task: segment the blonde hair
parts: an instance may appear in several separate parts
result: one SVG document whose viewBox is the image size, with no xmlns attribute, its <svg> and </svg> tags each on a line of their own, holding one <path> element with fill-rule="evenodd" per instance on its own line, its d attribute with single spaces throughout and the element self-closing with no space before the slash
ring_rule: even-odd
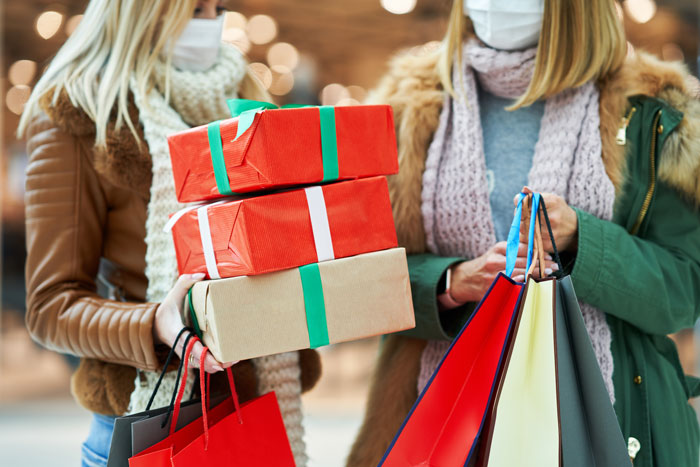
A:
<svg viewBox="0 0 700 467">
<path fill-rule="evenodd" d="M 55 105 L 61 93 L 65 92 L 73 105 L 81 109 L 95 122 L 96 132 L 95 142 L 98 147 L 106 144 L 107 126 L 116 102 L 116 128 L 126 124 L 139 142 L 138 133 L 128 111 L 129 80 L 134 76 L 136 86 L 143 95 L 147 94 L 154 85 L 151 78 L 155 64 L 171 39 L 178 36 L 192 17 L 197 0 L 91 0 L 79 25 L 58 52 L 35 87 L 26 105 L 18 126 L 18 136 L 23 136 L 31 119 L 40 111 L 39 103 L 48 94 Z M 166 99 L 170 93 L 166 79 Z M 168 53 L 166 60 L 170 63 L 171 57 Z"/>
<path fill-rule="evenodd" d="M 599 80 L 614 72 L 623 64 L 627 51 L 627 47 L 622 24 L 616 13 L 615 0 L 545 0 L 544 14 L 537 52 L 534 73 L 528 88 L 508 110 L 512 110 L 530 105 L 540 99 L 547 98 L 566 89 L 578 87 L 591 80 Z M 452 70 L 454 66 L 461 67 L 461 51 L 463 40 L 473 34 L 471 23 L 463 11 L 463 0 L 454 0 L 446 34 L 440 52 L 438 70 L 443 89 L 455 96 Z"/>
</svg>

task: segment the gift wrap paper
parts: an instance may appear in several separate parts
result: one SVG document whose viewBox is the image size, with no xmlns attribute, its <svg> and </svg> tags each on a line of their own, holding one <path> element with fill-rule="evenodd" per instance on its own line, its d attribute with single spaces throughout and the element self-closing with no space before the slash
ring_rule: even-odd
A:
<svg viewBox="0 0 700 467">
<path fill-rule="evenodd" d="M 403 247 L 361 255 L 258 276 L 240 277 L 195 283 L 191 291 L 191 303 L 194 326 L 201 332 L 203 341 L 218 361 L 228 362 L 359 339 L 413 328 L 415 324 L 406 256 Z M 303 274 L 313 277 L 301 283 Z M 314 276 L 320 279 L 318 284 L 313 283 Z"/>
<path fill-rule="evenodd" d="M 228 195 L 324 182 L 398 173 L 397 147 L 391 106 L 377 106 L 313 107 L 257 111 L 250 127 L 237 137 L 239 118 L 229 119 L 194 128 L 168 136 L 168 140 L 177 197 L 180 202 L 193 202 L 213 199 Z"/>
<path fill-rule="evenodd" d="M 173 224 L 172 231 L 180 274 L 206 273 L 210 279 L 262 274 L 328 260 L 397 247 L 397 241 L 386 179 L 382 177 L 369 178 L 289 191 L 206 206 L 206 226 L 202 226 L 200 207 L 185 213 Z M 208 239 L 211 246 L 208 260 L 204 244 Z"/>
</svg>

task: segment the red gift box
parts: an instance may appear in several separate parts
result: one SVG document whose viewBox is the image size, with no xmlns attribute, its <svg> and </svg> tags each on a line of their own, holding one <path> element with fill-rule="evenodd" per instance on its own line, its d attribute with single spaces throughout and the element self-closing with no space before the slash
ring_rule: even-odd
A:
<svg viewBox="0 0 700 467">
<path fill-rule="evenodd" d="M 239 118 L 230 119 L 194 128 L 169 136 L 168 140 L 177 197 L 180 202 L 194 202 L 223 197 L 216 180 L 211 146 L 219 143 L 222 154 L 221 172 L 234 194 L 318 183 L 334 180 L 345 180 L 398 173 L 397 147 L 391 106 L 377 106 L 314 107 L 268 110 L 257 113 L 250 127 L 236 140 Z M 329 116 L 330 120 L 324 120 L 331 136 L 322 141 L 322 116 Z M 331 145 L 332 158 L 331 179 L 328 168 L 324 166 L 328 152 L 328 145 Z"/>
<path fill-rule="evenodd" d="M 320 186 L 187 208 L 172 217 L 169 226 L 172 230 L 180 275 L 205 272 L 210 279 L 260 274 L 302 266 L 308 264 L 397 247 L 397 242 L 386 177 L 373 177 Z"/>
</svg>

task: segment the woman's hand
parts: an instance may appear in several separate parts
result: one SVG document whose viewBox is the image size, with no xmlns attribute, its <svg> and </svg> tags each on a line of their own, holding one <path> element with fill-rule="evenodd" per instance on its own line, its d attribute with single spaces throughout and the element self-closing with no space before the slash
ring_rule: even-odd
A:
<svg viewBox="0 0 700 467">
<path fill-rule="evenodd" d="M 504 272 L 506 267 L 506 242 L 499 242 L 492 247 L 483 255 L 475 259 L 456 264 L 452 268 L 452 276 L 450 288 L 450 294 L 454 300 L 461 303 L 472 302 L 479 302 L 487 292 L 499 272 Z M 516 281 L 521 282 L 525 280 L 527 261 L 527 245 L 520 243 L 518 252 L 518 256 L 512 276 Z M 546 273 L 550 274 L 558 269 L 557 265 L 551 261 L 551 257 L 546 255 Z M 534 262 L 538 260 L 533 257 Z"/>
<path fill-rule="evenodd" d="M 162 343 L 172 347 L 176 337 L 184 325 L 181 317 L 185 298 L 190 288 L 197 282 L 203 279 L 206 274 L 199 273 L 190 275 L 182 275 L 157 309 L 153 330 L 154 338 L 157 343 Z M 212 373 L 221 371 L 225 368 L 232 366 L 235 362 L 224 364 L 217 361 L 209 352 L 205 358 L 205 372 Z M 198 368 L 203 346 L 199 341 L 194 345 L 191 353 L 192 357 L 188 364 L 193 367 Z M 178 356 L 182 358 L 184 342 L 184 337 L 179 340 L 175 349 Z"/>
<path fill-rule="evenodd" d="M 548 193 L 541 193 L 542 199 L 544 200 L 554 237 L 554 241 L 558 251 L 575 251 L 577 248 L 578 234 L 578 221 L 576 211 L 568 205 L 564 199 L 556 194 Z M 552 241 L 549 235 L 544 216 L 541 212 L 540 215 L 540 225 L 544 249 L 548 252 L 553 253 Z M 528 238 L 530 221 L 530 215 L 523 210 L 523 219 L 521 223 L 520 241 L 526 243 Z M 523 193 L 533 193 L 527 186 L 523 188 Z M 515 206 L 517 204 L 517 195 L 514 199 Z"/>
</svg>

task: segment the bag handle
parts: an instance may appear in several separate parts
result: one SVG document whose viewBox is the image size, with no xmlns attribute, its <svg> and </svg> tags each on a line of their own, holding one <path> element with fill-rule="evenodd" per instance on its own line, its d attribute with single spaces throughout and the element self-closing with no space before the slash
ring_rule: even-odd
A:
<svg viewBox="0 0 700 467">
<path fill-rule="evenodd" d="M 534 218 L 535 223 L 534 246 L 535 255 L 538 260 L 538 266 L 539 278 L 545 277 L 545 262 L 543 242 L 541 232 L 539 216 L 537 211 L 531 210 L 531 222 Z M 533 274 L 535 267 L 535 262 L 533 261 L 528 270 L 527 275 L 530 276 Z"/>
<path fill-rule="evenodd" d="M 510 277 L 514 271 L 519 248 L 520 226 L 522 219 L 523 203 L 525 199 L 532 199 L 532 205 L 531 212 L 537 212 L 539 208 L 541 197 L 539 193 L 528 194 L 526 193 L 519 193 L 515 215 L 509 231 L 506 250 L 506 269 L 505 274 Z M 526 270 L 530 270 L 532 262 L 535 241 L 534 237 L 535 233 L 536 216 L 531 216 L 528 238 L 527 263 Z"/>
<path fill-rule="evenodd" d="M 558 266 L 558 271 L 554 274 L 555 276 L 563 274 L 563 270 L 564 271 L 559 253 L 555 243 L 554 236 L 552 230 L 545 203 L 543 197 L 540 201 L 541 209 L 545 222 L 551 242 L 553 251 L 553 257 L 555 261 Z"/>
<path fill-rule="evenodd" d="M 178 333 L 168 354 L 162 370 L 158 380 L 157 381 L 148 403 L 145 410 L 147 411 L 150 410 L 160 386 L 174 355 L 175 355 L 175 348 L 180 339 L 183 334 L 187 331 L 191 332 L 191 329 L 188 327 L 183 327 Z M 179 378 L 177 378 L 177 382 L 179 382 Z"/>
<path fill-rule="evenodd" d="M 180 379 L 182 369 L 182 378 L 179 385 L 173 408 L 173 415 L 172 422 L 170 426 L 170 436 L 172 436 L 175 430 L 186 385 L 188 366 L 190 356 L 195 343 L 199 342 L 199 338 L 191 334 L 190 334 L 186 342 L 186 346 L 181 361 L 181 366 L 178 372 L 178 379 Z"/>
<path fill-rule="evenodd" d="M 204 383 L 205 379 L 204 370 L 206 356 L 208 352 L 208 347 L 204 347 L 200 357 L 199 373 L 200 385 L 200 389 L 203 396 L 201 397 L 202 407 L 202 419 L 204 428 L 205 446 L 206 451 L 208 447 L 209 433 L 208 419 L 209 401 L 209 373 L 206 374 L 207 385 L 206 389 Z M 229 366 L 226 370 L 233 401 L 239 424 L 243 424 L 239 401 L 235 385 L 231 368 Z"/>
</svg>

